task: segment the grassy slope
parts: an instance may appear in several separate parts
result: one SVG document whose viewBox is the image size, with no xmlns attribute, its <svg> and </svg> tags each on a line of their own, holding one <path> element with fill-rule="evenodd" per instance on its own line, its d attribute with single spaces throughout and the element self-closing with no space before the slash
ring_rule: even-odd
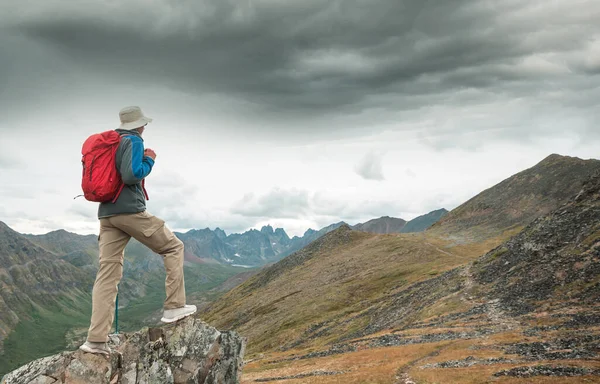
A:
<svg viewBox="0 0 600 384">
<path fill-rule="evenodd" d="M 343 229 L 335 231 L 316 242 L 310 258 L 299 265 L 292 266 L 273 278 L 267 270 L 256 275 L 224 296 L 205 313 L 206 320 L 222 328 L 234 328 L 249 338 L 249 353 L 301 346 L 306 347 L 322 346 L 345 338 L 367 327 L 370 318 L 359 315 L 371 307 L 379 304 L 389 295 L 402 290 L 414 283 L 434 277 L 476 258 L 482 250 L 489 250 L 498 244 L 503 238 L 492 240 L 487 245 L 477 244 L 473 248 L 463 245 L 459 253 L 442 240 L 420 234 L 377 235 L 354 231 L 347 232 L 347 239 L 338 245 L 327 246 L 341 236 Z M 306 249 L 290 258 L 312 250 Z"/>
<path fill-rule="evenodd" d="M 445 273 L 457 267 L 466 265 L 511 236 L 512 232 L 502 234 L 483 243 L 455 245 L 445 240 L 425 234 L 403 234 L 377 235 L 354 231 L 349 232 L 344 242 L 337 241 L 339 229 L 313 244 L 313 252 L 302 264 L 289 266 L 274 276 L 266 270 L 259 273 L 221 298 L 202 317 L 221 328 L 234 328 L 248 338 L 248 358 L 251 362 L 245 367 L 242 383 L 250 383 L 257 379 L 282 377 L 322 370 L 347 373 L 328 376 L 307 376 L 296 382 L 317 383 L 393 383 L 400 366 L 423 358 L 452 343 L 446 342 L 360 350 L 355 352 L 310 358 L 296 359 L 310 353 L 328 350 L 333 345 L 348 343 L 360 336 L 369 338 L 389 333 L 403 324 L 418 323 L 452 312 L 465 311 L 473 307 L 451 292 L 446 292 Z M 421 282 L 438 278 L 443 282 L 428 294 L 441 298 L 434 303 L 412 311 L 420 300 L 426 301 L 427 297 L 418 291 L 409 311 L 392 327 L 387 327 L 385 320 L 390 319 L 396 309 L 402 310 L 405 306 L 394 302 L 394 298 Z M 380 320 L 384 322 L 381 330 L 372 329 Z M 286 379 L 272 383 L 286 383 L 291 381 Z M 291 361 L 280 361 L 286 358 L 297 358 Z"/>
<path fill-rule="evenodd" d="M 16 327 L 3 342 L 5 353 L 0 355 L 0 376 L 38 357 L 54 354 L 63 351 L 66 345 L 65 334 L 73 327 L 80 327 L 89 322 L 89 317 L 91 313 L 91 297 L 89 293 L 77 290 L 71 292 L 68 296 L 64 296 L 51 304 L 47 304 L 43 306 L 31 303 L 29 313 L 29 318 L 21 320 Z"/>
<path fill-rule="evenodd" d="M 269 286 L 277 287 L 281 281 L 294 279 L 294 287 L 309 295 L 296 294 L 286 298 L 287 292 L 281 292 L 279 297 L 255 308 L 266 309 L 268 313 L 253 313 L 259 318 L 249 326 L 242 322 L 235 327 L 250 338 L 250 361 L 244 369 L 243 384 L 265 378 L 274 383 L 288 383 L 297 374 L 303 383 L 404 383 L 399 377 L 418 384 L 449 383 L 580 383 L 597 382 L 598 374 L 581 374 L 570 377 L 535 376 L 526 379 L 508 376 L 494 377 L 498 372 L 522 367 L 546 366 L 561 369 L 600 369 L 600 359 L 593 357 L 557 358 L 552 355 L 580 351 L 573 356 L 585 356 L 582 347 L 587 344 L 589 350 L 599 352 L 596 340 L 600 340 L 600 324 L 594 325 L 600 311 L 600 305 L 591 303 L 577 311 L 573 303 L 558 301 L 553 307 L 541 306 L 539 311 L 517 318 L 507 315 L 504 305 L 494 305 L 488 296 L 489 287 L 475 283 L 469 272 L 481 270 L 483 262 L 491 262 L 507 255 L 496 256 L 495 246 L 511 234 L 506 233 L 487 244 L 452 246 L 445 241 L 431 236 L 416 235 L 408 238 L 404 235 L 372 236 L 354 236 L 349 243 L 312 258 L 302 265 L 288 270 L 257 290 L 261 293 L 275 293 Z M 441 299 L 432 303 L 428 302 L 427 289 L 417 290 L 415 300 L 408 305 L 396 299 L 420 284 L 409 286 L 411 282 L 426 280 L 422 286 L 436 286 L 431 282 L 446 275 L 441 272 L 454 264 L 458 265 L 460 273 L 444 281 L 438 287 Z M 362 335 L 352 334 L 354 330 L 369 326 L 369 322 L 359 323 L 366 318 L 354 314 L 367 312 L 374 307 L 370 321 L 388 320 L 398 312 L 412 311 L 396 324 Z M 392 337 L 405 341 L 433 335 L 459 333 L 475 335 L 411 344 L 370 346 L 369 342 L 380 337 Z M 241 306 L 246 310 L 253 310 L 242 302 L 219 306 L 221 312 L 210 315 L 215 322 L 223 314 L 225 323 L 231 323 L 231 319 L 243 320 L 239 312 L 225 309 Z M 362 251 L 370 247 L 389 268 L 359 266 L 355 260 L 370 256 Z M 600 230 L 592 229 L 590 234 L 582 239 L 577 253 L 591 257 L 588 248 L 599 244 Z M 354 271 L 353 276 L 340 284 L 330 281 L 326 275 L 336 275 L 338 269 L 345 267 Z M 316 273 L 323 279 L 317 288 L 301 283 L 305 273 Z M 514 346 L 528 346 L 538 347 L 535 358 L 512 351 Z M 340 318 L 334 307 L 316 305 L 341 301 L 346 305 Z M 565 289 L 569 297 L 597 282 L 597 278 L 591 283 Z M 457 361 L 470 364 L 460 368 L 430 367 L 437 363 L 447 364 Z M 294 331 L 286 329 L 286 314 L 297 317 Z M 336 346 L 357 346 L 353 351 L 335 353 Z M 244 291 L 243 284 L 223 299 L 228 300 Z M 351 298 L 345 292 L 352 286 L 359 288 Z M 415 259 L 402 258 L 403 250 L 414 255 Z M 415 262 L 421 266 L 402 267 L 403 262 Z M 558 347 L 552 344 L 567 340 L 577 340 Z M 484 248 L 490 251 L 486 258 L 478 258 Z M 592 264 L 575 264 L 577 268 L 593 268 Z M 253 294 L 247 291 L 243 301 L 253 300 Z M 572 322 L 582 314 L 584 323 L 578 324 Z M 458 280 L 460 289 L 453 293 L 451 288 Z M 523 274 L 521 285 L 527 288 L 527 277 Z M 293 345 L 290 341 L 304 339 L 303 343 Z M 309 355 L 333 350 L 333 354 Z M 476 267 L 470 268 L 473 259 L 478 260 Z M 430 267 L 436 259 L 437 272 Z M 376 317 L 379 310 L 384 310 L 383 317 Z M 428 245 L 433 251 L 423 249 L 422 244 Z M 324 268 L 322 272 L 317 271 L 317 264 Z M 320 376 L 323 370 L 331 375 Z M 529 273 L 525 265 L 521 271 Z M 569 251 L 574 245 L 564 248 Z"/>
</svg>

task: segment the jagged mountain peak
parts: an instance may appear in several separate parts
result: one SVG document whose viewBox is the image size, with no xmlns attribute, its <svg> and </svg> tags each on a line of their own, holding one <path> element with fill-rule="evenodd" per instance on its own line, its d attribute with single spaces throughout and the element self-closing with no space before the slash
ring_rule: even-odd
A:
<svg viewBox="0 0 600 384">
<path fill-rule="evenodd" d="M 283 228 L 277 228 L 274 233 L 276 234 L 288 236 L 286 232 Z"/>
<path fill-rule="evenodd" d="M 307 229 L 304 233 L 303 236 L 309 236 L 316 233 L 317 231 L 311 228 Z"/>
<path fill-rule="evenodd" d="M 261 232 L 265 234 L 270 235 L 274 233 L 274 230 L 272 226 L 270 225 L 265 225 L 267 226 L 263 226 L 260 231 Z"/>
<path fill-rule="evenodd" d="M 187 232 L 187 234 L 212 234 L 213 232 L 210 228 L 206 227 L 207 228 L 199 229 L 193 229 Z"/>
<path fill-rule="evenodd" d="M 218 227 L 216 227 L 214 231 L 215 234 L 221 239 L 226 239 L 227 235 L 225 231 Z"/>
</svg>

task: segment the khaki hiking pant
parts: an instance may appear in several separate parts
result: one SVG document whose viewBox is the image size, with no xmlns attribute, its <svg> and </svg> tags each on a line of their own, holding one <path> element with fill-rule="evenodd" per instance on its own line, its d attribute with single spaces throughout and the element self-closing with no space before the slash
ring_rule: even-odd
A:
<svg viewBox="0 0 600 384">
<path fill-rule="evenodd" d="M 154 252 L 163 256 L 166 273 L 166 299 L 164 303 L 164 309 L 171 309 L 183 307 L 186 301 L 183 266 L 184 260 L 184 245 L 166 226 L 164 221 L 146 211 L 134 214 L 124 214 L 100 219 L 99 252 L 99 268 L 93 289 L 91 324 L 88 333 L 87 340 L 91 342 L 106 342 L 114 319 L 116 294 L 118 290 L 117 286 L 122 278 L 123 272 L 124 250 L 131 237 L 148 247 Z"/>
</svg>

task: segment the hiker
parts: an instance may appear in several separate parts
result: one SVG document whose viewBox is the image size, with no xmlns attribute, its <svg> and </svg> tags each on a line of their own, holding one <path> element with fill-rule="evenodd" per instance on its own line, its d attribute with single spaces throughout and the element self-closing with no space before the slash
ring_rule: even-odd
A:
<svg viewBox="0 0 600 384">
<path fill-rule="evenodd" d="M 109 354 L 110 350 L 107 345 L 108 336 L 113 322 L 118 285 L 122 277 L 123 270 L 124 250 L 131 237 L 136 239 L 156 253 L 162 255 L 166 271 L 164 312 L 161 321 L 167 323 L 179 320 L 196 312 L 196 305 L 186 305 L 183 268 L 184 258 L 184 244 L 166 226 L 164 221 L 146 211 L 147 196 L 144 185 L 144 180 L 150 173 L 155 163 L 156 155 L 152 149 L 144 149 L 142 135 L 146 126 L 152 119 L 145 116 L 138 106 L 123 108 L 119 114 L 121 125 L 116 131 L 120 136 L 115 161 L 124 185 L 115 200 L 100 203 L 98 213 L 100 223 L 99 244 L 99 268 L 93 289 L 91 322 L 86 341 L 79 349 L 92 353 Z"/>
</svg>

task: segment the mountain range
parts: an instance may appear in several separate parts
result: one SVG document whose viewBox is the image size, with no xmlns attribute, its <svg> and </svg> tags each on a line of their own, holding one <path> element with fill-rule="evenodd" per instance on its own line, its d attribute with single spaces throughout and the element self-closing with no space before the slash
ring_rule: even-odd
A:
<svg viewBox="0 0 600 384">
<path fill-rule="evenodd" d="M 299 250 L 327 233 L 338 228 L 346 223 L 342 221 L 325 227 L 319 230 L 309 229 L 301 236 L 295 236 L 290 238 L 283 228 L 274 229 L 271 225 L 264 226 L 259 230 L 253 229 L 240 234 L 233 234 L 227 235 L 220 227 L 213 230 L 208 228 L 197 230 L 191 230 L 185 233 L 175 233 L 186 244 L 186 260 L 194 262 L 217 262 L 234 266 L 253 267 L 259 267 L 279 260 Z M 408 222 L 402 219 L 386 216 L 351 226 L 357 230 L 382 234 L 416 232 L 423 231 L 444 216 L 448 211 L 443 208 L 415 218 Z"/>
<path fill-rule="evenodd" d="M 0 221 L 0 372 L 28 360 L 39 353 L 53 353 L 64 347 L 64 335 L 76 328 L 78 335 L 83 335 L 88 322 L 91 305 L 91 290 L 98 265 L 98 244 L 96 235 L 81 235 L 59 230 L 42 235 L 20 234 Z M 244 281 L 234 279 L 234 275 L 242 273 L 247 267 L 259 267 L 279 260 L 344 224 L 340 222 L 318 230 L 308 229 L 303 236 L 290 238 L 283 229 L 265 226 L 260 230 L 251 230 L 244 233 L 227 235 L 220 229 L 193 230 L 176 234 L 185 244 L 186 291 L 200 304 L 223 293 L 222 285 L 231 287 L 229 281 Z M 123 312 L 121 329 L 133 329 L 153 321 L 159 316 L 163 295 L 164 268 L 161 257 L 153 253 L 137 241 L 132 240 L 125 249 L 124 275 L 119 287 L 119 302 Z M 386 232 L 402 229 L 381 224 L 391 220 L 405 224 L 404 220 L 385 217 L 364 224 L 364 230 Z M 40 348 L 35 340 L 46 340 L 46 348 Z M 241 274 L 245 279 L 251 274 Z M 11 354 L 1 353 L 9 349 Z"/>
</svg>

